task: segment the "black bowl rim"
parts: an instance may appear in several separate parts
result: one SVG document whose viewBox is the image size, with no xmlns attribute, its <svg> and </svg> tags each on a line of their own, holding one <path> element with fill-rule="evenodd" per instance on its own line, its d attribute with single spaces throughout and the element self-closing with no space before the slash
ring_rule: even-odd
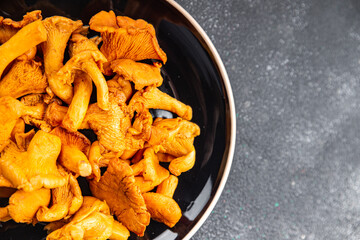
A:
<svg viewBox="0 0 360 240">
<path fill-rule="evenodd" d="M 224 65 L 215 47 L 206 33 L 193 17 L 181 6 L 173 0 L 164 0 L 168 3 L 178 11 L 182 15 L 187 19 L 197 32 L 200 39 L 205 45 L 208 49 L 208 53 L 214 58 L 214 63 L 217 67 L 224 85 L 225 95 L 226 99 L 225 100 L 228 105 L 227 114 L 230 114 L 227 117 L 227 131 L 228 135 L 227 144 L 225 151 L 224 158 L 222 159 L 223 169 L 222 175 L 220 177 L 218 185 L 215 193 L 207 207 L 207 208 L 200 218 L 188 233 L 184 237 L 183 239 L 186 240 L 190 239 L 199 229 L 205 221 L 209 216 L 219 199 L 224 188 L 229 175 L 233 159 L 236 137 L 236 120 L 235 107 L 233 95 L 231 85 Z"/>
</svg>

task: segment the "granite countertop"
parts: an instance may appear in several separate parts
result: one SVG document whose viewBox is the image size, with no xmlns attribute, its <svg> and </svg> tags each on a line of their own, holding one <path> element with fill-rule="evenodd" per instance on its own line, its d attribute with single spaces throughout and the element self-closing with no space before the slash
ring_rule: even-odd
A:
<svg viewBox="0 0 360 240">
<path fill-rule="evenodd" d="M 232 170 L 220 200 L 200 230 L 194 235 L 193 239 L 296 240 L 319 240 L 360 239 L 360 65 L 360 0 L 330 0 L 326 1 L 304 0 L 226 0 L 222 1 L 208 0 L 176 0 L 194 17 L 207 33 L 217 49 L 228 72 L 235 98 L 237 122 L 237 138 Z"/>
</svg>

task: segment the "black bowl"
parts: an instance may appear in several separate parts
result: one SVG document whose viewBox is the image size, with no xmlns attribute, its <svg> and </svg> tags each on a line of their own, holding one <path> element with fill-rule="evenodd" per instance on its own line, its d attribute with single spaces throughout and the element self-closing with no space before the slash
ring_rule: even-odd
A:
<svg viewBox="0 0 360 240">
<path fill-rule="evenodd" d="M 92 16 L 101 10 L 112 10 L 118 15 L 125 15 L 135 19 L 143 19 L 153 24 L 155 28 L 160 46 L 168 56 L 168 62 L 163 66 L 164 85 L 160 88 L 193 108 L 193 121 L 201 127 L 201 135 L 195 139 L 196 156 L 197 160 L 194 168 L 179 177 L 179 184 L 174 196 L 183 212 L 183 216 L 174 228 L 170 229 L 163 224 L 153 221 L 148 226 L 145 235 L 142 239 L 189 239 L 207 218 L 217 201 L 225 184 L 231 165 L 235 141 L 235 113 L 231 87 L 224 67 L 214 47 L 202 29 L 188 13 L 172 0 L 65 0 L 61 1 L 41 0 L 16 0 L 12 1 L 0 1 L 0 15 L 19 21 L 25 13 L 32 10 L 40 9 L 44 18 L 55 15 L 62 15 L 75 20 L 80 18 L 86 25 Z M 2 224 L 0 228 L 0 239 L 44 239 L 46 234 L 41 223 L 35 226 L 19 224 L 10 221 Z M 163 111 L 153 111 L 156 116 L 162 116 Z M 131 235 L 130 239 L 137 239 L 136 235 Z"/>
</svg>

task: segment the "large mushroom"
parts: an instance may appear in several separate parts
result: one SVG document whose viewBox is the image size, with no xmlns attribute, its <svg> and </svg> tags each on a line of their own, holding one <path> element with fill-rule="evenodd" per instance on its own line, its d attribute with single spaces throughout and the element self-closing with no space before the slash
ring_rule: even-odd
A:
<svg viewBox="0 0 360 240">
<path fill-rule="evenodd" d="M 67 181 L 67 177 L 60 173 L 56 164 L 61 148 L 61 142 L 60 138 L 52 134 L 39 130 L 32 139 L 26 151 L 22 151 L 11 141 L 3 150 L 0 154 L 0 171 L 3 177 L 11 183 L 11 187 L 22 189 L 25 191 L 33 191 L 43 187 L 48 188 L 53 188 L 63 186 Z"/>
<path fill-rule="evenodd" d="M 104 240 L 108 239 L 113 240 L 126 240 L 130 235 L 129 230 L 125 228 L 122 224 L 115 220 L 111 214 L 108 205 L 104 202 L 89 196 L 85 196 L 81 207 L 70 220 L 69 222 L 53 222 L 47 225 L 45 229 L 51 232 L 47 237 L 46 240 L 71 239 L 76 239 L 91 240 L 95 239 L 100 240 Z"/>
<path fill-rule="evenodd" d="M 27 60 L 23 61 L 15 61 L 7 74 L 3 78 L 0 82 L 0 97 L 5 96 L 12 96 L 10 97 L 18 98 L 28 94 L 35 93 L 44 93 L 48 85 L 46 77 L 43 74 L 41 67 L 41 62 L 37 62 L 33 60 Z"/>
<path fill-rule="evenodd" d="M 94 83 L 96 87 L 97 93 L 97 101 L 100 108 L 104 110 L 109 110 L 109 104 L 108 87 L 105 79 L 101 71 L 103 63 L 107 61 L 104 55 L 99 51 L 97 46 L 95 42 L 80 34 L 73 34 L 69 45 L 70 59 L 66 63 L 57 73 L 54 77 L 60 79 L 57 81 L 61 81 L 61 79 L 66 79 L 72 81 L 73 78 L 74 70 L 80 70 L 87 73 Z M 72 84 L 69 81 L 68 84 Z"/>
<path fill-rule="evenodd" d="M 38 221 L 47 222 L 51 222 L 63 219 L 67 219 L 77 212 L 81 206 L 83 202 L 83 198 L 80 187 L 77 180 L 73 175 L 69 174 L 69 181 L 65 185 L 51 190 L 52 194 L 51 206 L 49 208 L 47 205 L 40 207 L 37 212 L 36 217 Z"/>
<path fill-rule="evenodd" d="M 141 19 L 136 20 L 123 16 L 115 16 L 113 11 L 105 12 L 107 11 L 102 11 L 91 17 L 89 24 L 91 29 L 101 33 L 103 43 L 100 49 L 110 63 L 111 61 L 118 59 L 130 59 L 137 61 L 147 59 L 153 59 L 160 60 L 165 64 L 167 57 L 163 50 L 160 47 L 157 40 L 154 27 L 152 25 Z M 111 73 L 111 69 L 105 69 L 105 74 Z"/>
<path fill-rule="evenodd" d="M 30 49 L 47 40 L 46 30 L 41 20 L 37 20 L 20 29 L 20 30 L 7 41 L 0 46 L 0 55 L 2 56 L 0 59 L 0 76 L 2 75 L 5 69 L 13 60 L 26 52 Z"/>
<path fill-rule="evenodd" d="M 99 182 L 94 180 L 90 182 L 90 188 L 93 196 L 106 201 L 110 208 L 112 213 L 116 216 L 118 220 L 130 230 L 140 236 L 143 236 L 146 227 L 150 222 L 150 215 L 146 208 L 144 200 L 139 189 L 135 183 L 133 172 L 129 165 L 121 160 L 115 158 L 111 160 L 107 169 L 103 176 L 101 177 Z"/>
<path fill-rule="evenodd" d="M 0 221 L 7 221 L 11 219 L 19 223 L 35 223 L 37 222 L 36 218 L 36 214 L 39 208 L 49 206 L 51 194 L 49 189 L 43 188 L 29 192 L 21 190 L 17 190 L 9 199 L 9 203 L 6 207 L 0 208 Z"/>
<path fill-rule="evenodd" d="M 92 170 L 91 166 L 87 157 L 88 155 L 91 143 L 89 139 L 84 135 L 79 132 L 70 132 L 60 127 L 55 127 L 50 133 L 57 136 L 61 139 L 61 151 L 59 157 L 59 163 L 67 169 L 72 172 L 84 177 L 91 175 Z"/>
<path fill-rule="evenodd" d="M 83 24 L 80 20 L 74 21 L 68 18 L 60 16 L 53 16 L 43 20 L 43 23 L 46 29 L 47 41 L 42 44 L 42 46 L 44 57 L 44 61 L 45 73 L 48 79 L 49 85 L 52 92 L 66 103 L 70 104 L 73 96 L 73 89 L 71 85 L 64 79 L 58 78 L 56 74 L 63 65 L 64 55 L 68 40 L 73 32 L 81 28 Z"/>
</svg>

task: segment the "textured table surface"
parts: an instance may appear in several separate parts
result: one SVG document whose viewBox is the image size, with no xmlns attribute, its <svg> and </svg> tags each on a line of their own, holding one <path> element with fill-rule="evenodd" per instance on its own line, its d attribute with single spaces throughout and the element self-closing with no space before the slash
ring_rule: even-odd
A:
<svg viewBox="0 0 360 240">
<path fill-rule="evenodd" d="M 177 0 L 199 23 L 207 33 L 217 49 L 227 69 L 235 98 L 237 121 L 237 140 L 232 170 L 220 200 L 202 227 L 192 239 L 298 240 L 341 240 L 360 240 L 360 43 L 360 1 L 354 0 L 264 0 Z"/>
</svg>

